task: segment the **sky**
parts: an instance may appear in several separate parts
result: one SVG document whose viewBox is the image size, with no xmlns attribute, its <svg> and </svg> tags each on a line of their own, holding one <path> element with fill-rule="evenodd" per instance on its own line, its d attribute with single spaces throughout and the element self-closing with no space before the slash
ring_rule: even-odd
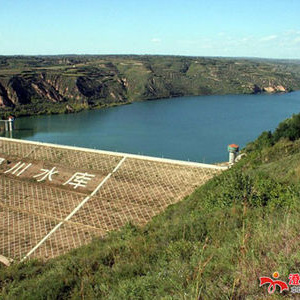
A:
<svg viewBox="0 0 300 300">
<path fill-rule="evenodd" d="M 44 55 L 67 54 L 148 54 L 202 56 L 251 57 L 300 59 L 300 0 L 162 0 L 97 0 L 53 0 L 49 1 L 41 0 L 20 0 L 8 1 L 0 0 L 0 55 Z"/>
</svg>

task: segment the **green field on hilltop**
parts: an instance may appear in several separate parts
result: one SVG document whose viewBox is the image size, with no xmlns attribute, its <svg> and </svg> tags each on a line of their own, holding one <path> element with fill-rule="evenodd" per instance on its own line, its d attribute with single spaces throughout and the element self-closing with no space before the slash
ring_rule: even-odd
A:
<svg viewBox="0 0 300 300">
<path fill-rule="evenodd" d="M 244 150 L 246 156 L 233 167 L 214 178 L 177 204 L 174 204 L 144 227 L 139 227 L 129 224 L 117 232 L 112 232 L 104 239 L 95 239 L 91 244 L 72 251 L 66 255 L 45 262 L 33 260 L 13 265 L 7 268 L 0 266 L 0 299 L 246 299 L 267 299 L 267 287 L 259 287 L 259 276 L 270 276 L 277 270 L 282 280 L 287 281 L 289 273 L 299 273 L 300 255 L 299 225 L 300 209 L 299 181 L 300 177 L 300 115 L 296 115 L 281 123 L 274 132 L 265 132 L 255 141 L 249 144 Z M 291 292 L 286 292 L 282 295 L 277 291 L 271 299 L 292 298 Z"/>
</svg>

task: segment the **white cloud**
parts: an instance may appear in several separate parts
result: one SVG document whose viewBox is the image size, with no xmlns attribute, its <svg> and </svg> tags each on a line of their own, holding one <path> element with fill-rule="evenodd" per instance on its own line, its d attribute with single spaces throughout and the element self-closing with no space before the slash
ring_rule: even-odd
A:
<svg viewBox="0 0 300 300">
<path fill-rule="evenodd" d="M 205 45 L 202 45 L 198 48 L 203 49 L 213 49 L 213 45 L 207 44 L 203 44 Z"/>
<path fill-rule="evenodd" d="M 296 37 L 293 41 L 294 44 L 300 44 L 300 37 Z"/>
<path fill-rule="evenodd" d="M 240 40 L 242 42 L 247 42 L 251 39 L 249 37 L 245 37 Z"/>
<path fill-rule="evenodd" d="M 228 34 L 218 33 L 214 36 L 209 37 L 207 36 L 200 36 L 194 39 L 188 39 L 177 40 L 178 49 L 183 53 L 190 54 L 214 56 L 234 56 L 257 57 L 290 58 L 299 58 L 300 42 L 300 36 L 299 31 L 295 30 L 289 30 L 291 31 L 273 32 L 269 33 L 271 34 L 259 35 L 250 34 L 248 35 L 233 36 Z"/>
<path fill-rule="evenodd" d="M 161 39 L 159 38 L 152 38 L 151 41 L 153 43 L 160 43 L 161 41 Z"/>
<path fill-rule="evenodd" d="M 277 39 L 278 36 L 276 35 L 269 35 L 271 36 L 267 36 L 260 39 L 262 41 L 271 41 Z"/>
<path fill-rule="evenodd" d="M 298 30 L 291 29 L 291 30 L 286 31 L 282 34 L 289 36 L 287 35 L 292 35 L 292 36 L 296 35 L 300 35 L 300 31 Z"/>
</svg>

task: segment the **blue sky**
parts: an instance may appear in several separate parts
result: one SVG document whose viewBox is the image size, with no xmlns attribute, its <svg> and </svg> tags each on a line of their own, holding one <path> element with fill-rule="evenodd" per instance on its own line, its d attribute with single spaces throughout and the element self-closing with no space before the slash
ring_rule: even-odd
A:
<svg viewBox="0 0 300 300">
<path fill-rule="evenodd" d="M 53 0 L 49 1 L 37 0 L 22 0 L 8 1 L 0 0 L 0 55 L 22 54 L 26 55 L 41 54 L 156 54 L 212 56 L 251 57 L 282 58 L 300 58 L 300 0 L 204 0 L 175 0 L 171 1 L 161 0 L 122 0 L 87 0 L 83 1 L 75 0 Z"/>
</svg>

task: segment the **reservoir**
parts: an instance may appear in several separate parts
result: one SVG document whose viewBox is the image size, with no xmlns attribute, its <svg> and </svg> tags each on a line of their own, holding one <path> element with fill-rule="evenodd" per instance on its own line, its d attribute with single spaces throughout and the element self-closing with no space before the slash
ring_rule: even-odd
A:
<svg viewBox="0 0 300 300">
<path fill-rule="evenodd" d="M 236 143 L 242 147 L 259 136 L 262 131 L 275 129 L 278 123 L 300 111 L 300 91 L 286 94 L 234 95 L 195 96 L 139 102 L 128 105 L 81 112 L 76 114 L 50 115 L 18 118 L 15 122 L 15 129 L 11 136 L 15 138 L 36 141 L 122 152 L 208 163 L 228 161 L 227 144 Z M 9 136 L 9 133 L 0 132 L 1 136 Z"/>
</svg>

